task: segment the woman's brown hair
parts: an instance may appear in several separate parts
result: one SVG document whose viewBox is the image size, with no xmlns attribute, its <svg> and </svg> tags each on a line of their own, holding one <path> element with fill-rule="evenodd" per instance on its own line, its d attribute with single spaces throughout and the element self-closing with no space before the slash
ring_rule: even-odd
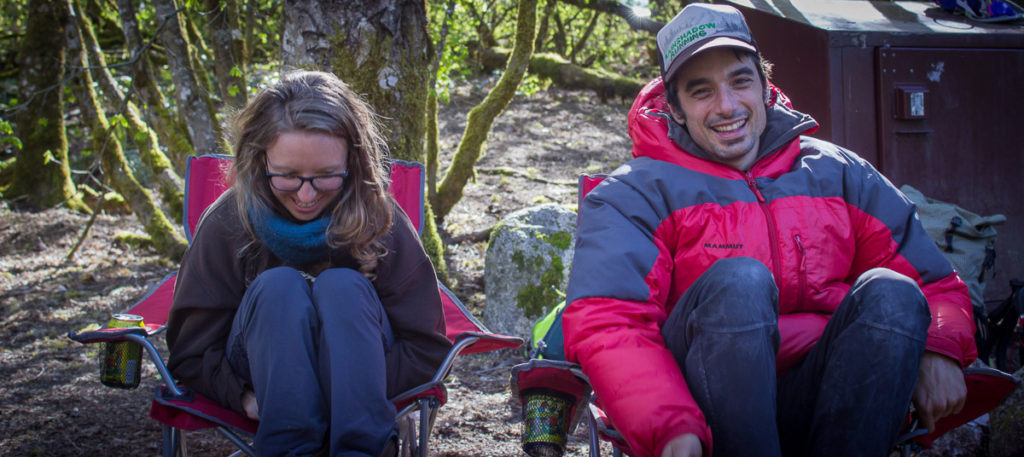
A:
<svg viewBox="0 0 1024 457">
<path fill-rule="evenodd" d="M 274 196 L 267 181 L 266 150 L 283 133 L 295 131 L 318 132 L 344 139 L 348 146 L 348 174 L 341 192 L 329 210 L 331 219 L 326 242 L 333 248 L 347 246 L 351 254 L 359 263 L 361 273 L 372 279 L 378 260 L 387 253 L 380 240 L 391 228 L 393 200 L 386 190 L 389 182 L 387 148 L 380 134 L 375 115 L 368 105 L 342 81 L 332 74 L 318 71 L 293 71 L 285 74 L 279 82 L 260 91 L 241 111 L 234 122 L 232 140 L 235 159 L 233 188 L 238 212 L 246 229 L 254 242 L 257 238 L 248 210 L 252 208 L 262 211 L 273 208 L 280 213 L 287 215 Z"/>
</svg>

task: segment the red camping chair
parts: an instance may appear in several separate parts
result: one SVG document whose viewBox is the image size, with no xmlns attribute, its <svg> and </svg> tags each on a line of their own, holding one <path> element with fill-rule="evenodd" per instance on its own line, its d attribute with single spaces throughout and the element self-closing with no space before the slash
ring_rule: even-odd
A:
<svg viewBox="0 0 1024 457">
<path fill-rule="evenodd" d="M 143 316 L 145 328 L 103 329 L 69 334 L 70 339 L 87 344 L 103 342 L 132 341 L 142 345 L 155 365 L 163 382 L 156 390 L 149 414 L 163 425 L 163 456 L 168 457 L 182 455 L 182 431 L 215 428 L 246 455 L 256 455 L 250 444 L 259 423 L 221 406 L 211 400 L 176 383 L 170 374 L 161 356 L 149 338 L 165 329 L 177 272 L 167 276 L 125 313 Z M 399 434 L 410 438 L 400 444 L 406 449 L 413 449 L 421 456 L 427 456 L 429 435 L 439 407 L 447 401 L 447 391 L 443 382 L 458 355 L 520 347 L 523 339 L 490 333 L 448 289 L 439 283 L 439 291 L 443 302 L 448 338 L 454 343 L 452 348 L 431 381 L 392 398 L 402 425 L 406 427 L 413 412 L 419 411 L 419 430 L 407 429 Z M 190 157 L 186 171 L 186 199 L 183 224 L 187 238 L 191 241 L 201 214 L 229 187 L 232 155 L 205 155 L 200 157 Z M 392 160 L 390 191 L 409 216 L 416 229 L 421 231 L 424 218 L 424 169 L 422 164 Z"/>
<path fill-rule="evenodd" d="M 592 391 L 588 380 L 578 364 L 559 360 L 533 359 L 525 363 L 513 367 L 511 375 L 511 395 L 525 405 L 526 397 L 530 391 L 554 390 L 565 394 L 574 399 L 569 411 L 569 433 L 571 434 L 585 414 L 589 429 L 590 457 L 600 457 L 600 440 L 611 442 L 614 456 L 629 455 L 631 450 L 624 438 L 615 430 L 614 426 L 600 406 L 600 401 Z M 992 410 L 1011 394 L 1020 382 L 1018 378 L 994 368 L 982 365 L 969 367 L 964 370 L 967 393 L 965 405 L 960 413 L 942 419 L 936 423 L 936 430 L 929 434 L 927 429 L 920 429 L 913 413 L 909 414 L 905 429 L 898 439 L 895 449 L 902 456 L 910 456 L 914 450 L 930 446 L 933 441 L 952 429 L 971 421 Z M 605 179 L 607 175 L 581 175 L 578 181 L 578 208 L 582 209 L 585 196 Z"/>
</svg>

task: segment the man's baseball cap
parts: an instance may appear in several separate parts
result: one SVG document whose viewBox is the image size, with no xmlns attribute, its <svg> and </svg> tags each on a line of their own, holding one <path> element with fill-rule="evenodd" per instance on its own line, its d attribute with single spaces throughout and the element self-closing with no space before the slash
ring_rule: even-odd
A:
<svg viewBox="0 0 1024 457">
<path fill-rule="evenodd" d="M 667 82 L 681 68 L 683 64 L 693 56 L 708 49 L 723 46 L 737 47 L 758 53 L 756 44 L 740 11 L 731 6 L 705 3 L 693 3 L 688 5 L 657 33 L 657 41 L 663 81 Z"/>
</svg>

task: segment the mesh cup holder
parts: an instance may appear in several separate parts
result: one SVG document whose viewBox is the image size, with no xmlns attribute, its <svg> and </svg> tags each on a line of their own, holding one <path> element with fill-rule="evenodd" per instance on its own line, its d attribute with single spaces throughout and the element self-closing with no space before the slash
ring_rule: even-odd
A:
<svg viewBox="0 0 1024 457">
<path fill-rule="evenodd" d="M 572 396 L 552 389 L 535 388 L 523 391 L 521 395 L 523 406 L 523 419 L 522 446 L 524 451 L 531 457 L 561 457 L 564 452 L 567 439 L 567 433 L 571 418 L 571 409 L 575 401 Z"/>
</svg>

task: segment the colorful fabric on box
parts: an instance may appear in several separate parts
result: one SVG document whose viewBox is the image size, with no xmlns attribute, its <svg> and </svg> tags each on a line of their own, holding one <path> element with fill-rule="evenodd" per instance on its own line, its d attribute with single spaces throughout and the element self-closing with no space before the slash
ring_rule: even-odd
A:
<svg viewBox="0 0 1024 457">
<path fill-rule="evenodd" d="M 637 457 L 657 455 L 670 438 L 692 432 L 710 445 L 710 433 L 672 355 L 666 348 L 659 329 L 683 293 L 715 260 L 741 256 L 755 258 L 771 269 L 779 291 L 779 329 L 782 340 L 777 359 L 779 373 L 799 362 L 819 338 L 828 320 L 856 278 L 871 268 L 886 267 L 916 280 L 927 297 L 933 318 L 926 349 L 958 360 L 964 367 L 976 357 L 970 303 L 966 288 L 916 220 L 914 206 L 864 159 L 838 146 L 806 136 L 818 127 L 812 118 L 776 103 L 769 106 L 758 159 L 747 173 L 709 160 L 681 126 L 668 120 L 661 80 L 655 79 L 642 90 L 629 113 L 629 132 L 634 142 L 634 160 L 623 165 L 589 193 L 580 208 L 580 222 L 563 323 L 567 360 L 581 364 L 616 429 L 624 436 Z"/>
</svg>

